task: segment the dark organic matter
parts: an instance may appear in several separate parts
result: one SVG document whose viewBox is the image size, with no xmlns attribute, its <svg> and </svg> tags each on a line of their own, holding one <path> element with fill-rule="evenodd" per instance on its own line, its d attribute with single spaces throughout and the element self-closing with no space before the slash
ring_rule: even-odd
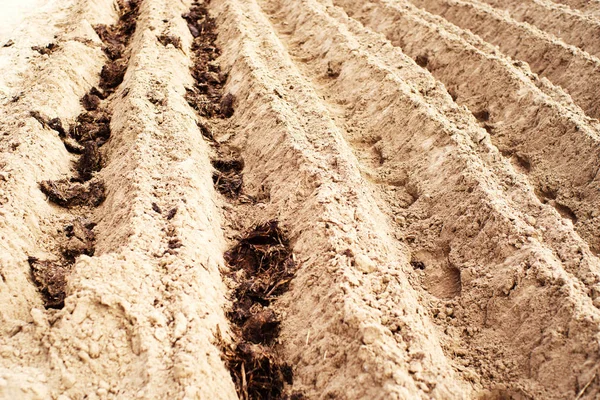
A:
<svg viewBox="0 0 600 400">
<path fill-rule="evenodd" d="M 121 59 L 114 61 L 112 61 L 103 66 L 100 76 L 100 82 L 99 87 L 105 90 L 115 88 L 122 83 L 127 67 L 125 60 Z"/>
<path fill-rule="evenodd" d="M 43 193 L 47 195 L 50 201 L 60 206 L 65 207 L 85 206 L 96 207 L 102 203 L 106 197 L 104 182 L 99 178 L 94 178 L 83 184 L 65 179 L 54 181 L 49 180 L 40 182 L 40 187 Z"/>
<path fill-rule="evenodd" d="M 65 258 L 70 261 L 73 262 L 77 256 L 84 254 L 90 256 L 94 255 L 95 247 L 95 235 L 93 231 L 95 224 L 83 218 L 80 217 L 76 218 L 69 224 L 64 227 L 66 238 L 62 247 L 62 253 Z"/>
<path fill-rule="evenodd" d="M 181 40 L 179 37 L 172 35 L 160 35 L 156 37 L 162 45 L 166 47 L 166 46 L 170 44 L 174 46 L 176 48 L 181 50 Z"/>
<path fill-rule="evenodd" d="M 190 11 L 182 16 L 187 22 L 191 33 L 194 38 L 192 49 L 194 53 L 194 64 L 191 71 L 196 83 L 193 89 L 187 89 L 186 100 L 199 114 L 208 118 L 217 117 L 228 118 L 233 115 L 235 98 L 232 94 L 222 95 L 223 87 L 227 79 L 227 74 L 222 73 L 216 59 L 220 56 L 220 51 L 216 44 L 216 22 L 209 14 L 205 4 L 194 4 Z"/>
<path fill-rule="evenodd" d="M 52 43 L 47 44 L 49 45 L 43 46 L 33 46 L 32 49 L 33 50 L 43 55 L 47 55 L 51 54 L 59 48 L 58 44 Z"/>
<path fill-rule="evenodd" d="M 101 139 L 102 143 L 110 137 L 110 115 L 104 111 L 99 110 L 97 111 L 87 112 L 79 115 L 75 123 L 71 128 L 69 135 L 73 138 L 81 143 L 87 141 Z"/>
<path fill-rule="evenodd" d="M 243 179 L 242 172 L 244 165 L 243 159 L 239 155 L 232 154 L 231 156 L 212 160 L 212 164 L 215 169 L 213 176 L 213 181 L 218 191 L 222 194 L 228 197 L 233 198 L 237 197 L 240 193 L 243 185 Z"/>
<path fill-rule="evenodd" d="M 174 218 L 178 210 L 178 208 L 177 207 L 173 207 L 167 214 L 167 220 L 170 220 Z"/>
<path fill-rule="evenodd" d="M 98 145 L 95 141 L 89 140 L 84 143 L 84 148 L 83 153 L 79 160 L 77 164 L 77 168 L 79 177 L 82 181 L 87 181 L 91 179 L 93 174 L 101 169 L 101 157 Z"/>
<path fill-rule="evenodd" d="M 124 56 L 125 47 L 128 43 L 136 27 L 136 20 L 141 0 L 136 0 L 126 1 L 120 0 L 119 3 L 121 13 L 118 24 L 112 26 L 102 25 L 97 25 L 93 28 L 104 43 L 103 49 L 106 55 L 112 60 L 116 60 Z"/>
<path fill-rule="evenodd" d="M 230 118 L 232 116 L 234 112 L 234 108 L 235 96 L 234 96 L 230 93 L 229 93 L 224 96 L 223 97 L 220 102 L 220 112 L 222 116 L 226 118 Z"/>
<path fill-rule="evenodd" d="M 278 399 L 282 398 L 285 383 L 291 384 L 293 380 L 291 367 L 284 363 L 282 363 L 280 358 L 268 347 L 258 344 L 243 342 L 238 344 L 236 350 L 228 349 L 224 349 L 224 355 L 227 361 L 237 388 L 239 399 Z"/>
<path fill-rule="evenodd" d="M 81 103 L 84 108 L 88 111 L 92 111 L 98 109 L 99 106 L 101 101 L 100 97 L 96 95 L 91 93 L 87 93 L 81 100 Z"/>
<path fill-rule="evenodd" d="M 227 315 L 236 328 L 238 339 L 235 348 L 224 346 L 223 353 L 237 388 L 238 394 L 242 399 L 274 399 L 283 398 L 285 383 L 291 384 L 293 380 L 292 369 L 275 350 L 272 346 L 279 333 L 280 320 L 274 311 L 269 307 L 272 301 L 287 289 L 295 271 L 295 264 L 288 240 L 276 221 L 271 221 L 256 227 L 249 232 L 231 249 L 225 253 L 225 258 L 236 277 L 235 271 L 243 271 L 241 281 L 234 293 L 234 301 L 233 310 Z"/>
<path fill-rule="evenodd" d="M 40 260 L 34 257 L 29 257 L 28 260 L 31 270 L 32 277 L 34 282 L 42 294 L 44 298 L 46 308 L 55 308 L 59 309 L 63 307 L 67 282 L 67 276 L 69 271 L 68 267 L 59 262 L 43 260 Z"/>
</svg>

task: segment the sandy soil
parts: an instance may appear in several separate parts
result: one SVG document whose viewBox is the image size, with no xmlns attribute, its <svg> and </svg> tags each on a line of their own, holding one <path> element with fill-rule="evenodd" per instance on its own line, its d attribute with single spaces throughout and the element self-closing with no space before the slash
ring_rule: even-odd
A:
<svg viewBox="0 0 600 400">
<path fill-rule="evenodd" d="M 42 7 L 51 8 L 55 0 L 3 0 L 1 4 L 2 10 L 0 14 L 0 42 L 3 43 L 9 39 L 13 30 L 23 24 L 27 17 L 33 13 L 38 13 Z M 13 36 L 19 36 L 17 34 Z"/>
<path fill-rule="evenodd" d="M 60 0 L 17 5 L 0 32 L 0 297 L 0 399 L 600 399 L 600 122 L 600 62 L 598 2 L 534 0 L 214 0 L 207 2 L 152 0 Z"/>
</svg>

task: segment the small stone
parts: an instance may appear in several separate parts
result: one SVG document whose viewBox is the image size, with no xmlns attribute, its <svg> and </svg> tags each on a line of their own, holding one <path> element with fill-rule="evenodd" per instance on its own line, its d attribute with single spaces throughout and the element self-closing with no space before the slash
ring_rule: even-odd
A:
<svg viewBox="0 0 600 400">
<path fill-rule="evenodd" d="M 174 334 L 175 339 L 179 339 L 184 335 L 188 328 L 188 322 L 184 314 L 182 313 L 177 313 L 175 317 L 175 326 L 173 336 Z"/>
<path fill-rule="evenodd" d="M 71 388 L 75 385 L 76 381 L 75 377 L 71 374 L 67 372 L 64 372 L 62 376 L 62 383 L 66 389 L 70 389 Z"/>
<path fill-rule="evenodd" d="M 100 348 L 98 342 L 93 341 L 89 346 L 89 354 L 91 358 L 98 358 L 100 353 Z"/>
<path fill-rule="evenodd" d="M 78 352 L 78 356 L 82 361 L 87 362 L 90 360 L 90 357 L 87 352 L 86 352 L 82 350 Z"/>
<path fill-rule="evenodd" d="M 371 325 L 367 325 L 363 327 L 362 332 L 362 339 L 363 343 L 367 345 L 372 344 L 381 339 L 384 335 L 380 326 L 372 324 Z"/>
<path fill-rule="evenodd" d="M 355 256 L 355 264 L 358 270 L 364 273 L 371 273 L 377 271 L 377 266 L 375 262 L 370 259 L 370 258 L 363 254 L 359 254 Z"/>
<path fill-rule="evenodd" d="M 34 307 L 31 311 L 31 315 L 34 322 L 37 326 L 42 327 L 46 327 L 48 326 L 48 322 L 46 319 L 45 314 L 42 310 L 35 308 Z"/>
<path fill-rule="evenodd" d="M 409 365 L 409 372 L 414 373 L 420 372 L 423 370 L 422 365 L 420 362 L 415 360 L 416 361 L 412 361 Z"/>
</svg>

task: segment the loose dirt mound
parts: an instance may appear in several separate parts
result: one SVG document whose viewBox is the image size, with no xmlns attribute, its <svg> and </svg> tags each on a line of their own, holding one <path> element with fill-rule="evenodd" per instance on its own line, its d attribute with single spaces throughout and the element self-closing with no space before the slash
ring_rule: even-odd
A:
<svg viewBox="0 0 600 400">
<path fill-rule="evenodd" d="M 600 399 L 600 125 L 599 2 L 532 0 L 229 0 L 162 2 L 155 0 L 62 0 L 33 13 L 0 47 L 0 133 L 0 302 L 0 399 L 216 398 L 223 399 Z"/>
</svg>

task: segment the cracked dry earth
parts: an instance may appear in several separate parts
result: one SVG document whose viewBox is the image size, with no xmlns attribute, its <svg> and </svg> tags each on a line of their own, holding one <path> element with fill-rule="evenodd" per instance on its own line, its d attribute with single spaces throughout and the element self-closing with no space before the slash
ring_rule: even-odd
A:
<svg viewBox="0 0 600 400">
<path fill-rule="evenodd" d="M 600 399 L 600 44 L 600 2 L 594 0 L 207 0 L 60 0 L 33 11 L 0 47 L 0 399 Z"/>
</svg>

